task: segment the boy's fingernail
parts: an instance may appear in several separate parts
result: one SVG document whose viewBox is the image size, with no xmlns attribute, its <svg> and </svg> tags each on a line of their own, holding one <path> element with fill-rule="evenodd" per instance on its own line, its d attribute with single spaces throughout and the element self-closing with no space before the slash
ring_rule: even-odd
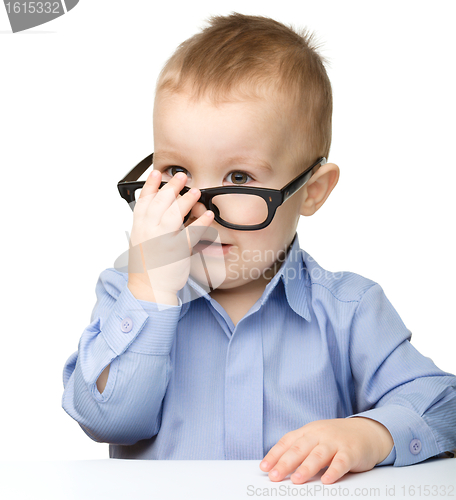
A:
<svg viewBox="0 0 456 500">
<path fill-rule="evenodd" d="M 269 467 L 268 466 L 268 462 L 263 460 L 260 464 L 260 467 L 265 468 Z"/>
<path fill-rule="evenodd" d="M 275 478 L 277 478 L 279 474 L 280 473 L 276 470 L 274 470 L 270 472 L 271 476 Z"/>
</svg>

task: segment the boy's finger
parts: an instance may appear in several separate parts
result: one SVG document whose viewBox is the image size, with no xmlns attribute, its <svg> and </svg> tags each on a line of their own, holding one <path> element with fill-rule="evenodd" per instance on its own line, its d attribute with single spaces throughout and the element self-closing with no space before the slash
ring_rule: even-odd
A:
<svg viewBox="0 0 456 500">
<path fill-rule="evenodd" d="M 290 447 L 294 443 L 298 437 L 297 431 L 291 431 L 283 436 L 269 451 L 264 458 L 260 464 L 260 468 L 265 471 L 271 470 L 276 464 L 280 458 Z"/>
<path fill-rule="evenodd" d="M 330 466 L 320 480 L 327 485 L 336 481 L 348 472 L 350 471 L 353 465 L 349 455 L 343 451 L 338 451 L 335 455 L 331 462 Z"/>
<path fill-rule="evenodd" d="M 169 210 L 163 214 L 162 221 L 166 224 L 171 224 L 175 218 L 177 214 L 182 220 L 182 224 L 185 216 L 191 211 L 195 204 L 197 199 L 199 199 L 201 193 L 198 189 L 194 188 L 190 190 L 182 196 L 177 198 L 175 204 L 172 204 Z"/>
<path fill-rule="evenodd" d="M 152 170 L 147 178 L 145 183 L 140 193 L 139 199 L 144 198 L 149 195 L 157 191 L 161 181 L 161 173 L 157 170 Z"/>
<path fill-rule="evenodd" d="M 200 223 L 196 225 L 197 221 L 183 230 L 176 236 L 174 231 L 148 239 L 130 247 L 129 250 L 117 259 L 114 267 L 119 270 L 124 268 L 126 263 L 128 263 L 128 273 L 143 273 L 146 271 L 169 265 L 191 256 L 193 250 L 189 246 L 189 239 L 192 247 L 200 240 L 203 233 L 208 240 L 213 241 L 217 238 L 218 234 L 217 230 L 206 226 Z M 164 251 L 157 256 L 157 247 L 161 247 Z"/>
<path fill-rule="evenodd" d="M 324 467 L 330 464 L 336 452 L 336 450 L 329 447 L 328 445 L 320 444 L 311 449 L 305 449 L 305 443 L 302 455 L 303 459 L 301 464 L 292 475 L 290 479 L 295 483 L 301 484 L 314 476 Z M 292 449 L 287 453 L 291 453 Z"/>
<path fill-rule="evenodd" d="M 164 214 L 173 204 L 179 198 L 179 194 L 182 190 L 185 184 L 186 175 L 181 176 L 177 174 L 160 189 L 156 192 L 153 192 L 151 198 L 154 202 L 153 207 L 151 203 L 147 203 L 147 209 L 151 209 L 150 213 L 147 214 L 151 222 L 160 223 Z"/>
<path fill-rule="evenodd" d="M 156 170 L 152 170 L 147 178 L 145 183 L 143 187 L 140 192 L 139 196 L 136 201 L 134 209 L 135 216 L 144 214 L 147 208 L 148 204 L 154 197 L 158 191 L 161 180 L 161 173 Z"/>
<path fill-rule="evenodd" d="M 279 481 L 285 478 L 288 474 L 292 473 L 300 466 L 303 481 L 309 479 L 325 465 L 329 464 L 329 457 L 324 457 L 326 460 L 318 469 L 314 459 L 309 462 L 311 463 L 307 463 L 308 458 L 318 445 L 318 440 L 316 439 L 301 437 L 292 444 L 287 451 L 285 451 L 269 474 L 270 479 L 274 481 Z M 321 452 L 320 448 L 317 454 Z"/>
<path fill-rule="evenodd" d="M 192 249 L 202 238 L 204 234 L 204 240 L 212 242 L 216 241 L 219 235 L 218 231 L 215 228 L 209 227 L 213 219 L 212 211 L 210 217 L 204 214 L 198 219 L 194 222 L 186 227 L 186 231 L 182 231 L 187 234 L 187 243 Z M 207 227 L 205 224 L 207 220 Z"/>
</svg>

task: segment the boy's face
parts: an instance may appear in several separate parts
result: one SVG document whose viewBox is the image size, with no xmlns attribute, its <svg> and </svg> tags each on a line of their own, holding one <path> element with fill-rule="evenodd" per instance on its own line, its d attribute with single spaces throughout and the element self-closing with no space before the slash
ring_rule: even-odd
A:
<svg viewBox="0 0 456 500">
<path fill-rule="evenodd" d="M 154 168 L 162 173 L 162 181 L 169 181 L 175 173 L 182 171 L 188 175 L 186 186 L 201 188 L 240 185 L 280 189 L 309 165 L 293 165 L 290 153 L 295 145 L 291 139 L 293 135 L 284 117 L 286 113 L 277 114 L 273 106 L 264 100 L 253 101 L 227 102 L 217 107 L 207 100 L 194 103 L 183 93 L 164 96 L 158 93 L 155 101 L 153 122 L 154 136 Z M 263 289 L 279 268 L 296 231 L 304 195 L 307 191 L 303 188 L 278 208 L 270 225 L 263 229 L 252 231 L 240 231 L 223 227 L 214 220 L 211 227 L 216 229 L 219 235 L 218 242 L 232 245 L 225 254 L 217 244 L 216 251 L 202 250 L 212 281 L 220 284 L 217 289 L 227 290 L 245 286 L 244 290 Z M 192 259 L 191 276 L 199 282 L 207 285 L 207 277 L 200 258 Z M 196 203 L 185 226 L 192 223 L 206 211 L 204 205 Z M 241 156 L 245 158 L 226 164 L 230 158 Z M 269 165 L 270 169 L 260 167 L 263 163 Z"/>
</svg>

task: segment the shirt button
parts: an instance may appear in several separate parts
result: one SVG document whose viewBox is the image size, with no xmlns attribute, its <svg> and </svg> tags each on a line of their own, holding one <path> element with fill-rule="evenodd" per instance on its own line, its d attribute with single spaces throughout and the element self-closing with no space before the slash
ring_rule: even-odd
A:
<svg viewBox="0 0 456 500">
<path fill-rule="evenodd" d="M 133 322 L 130 317 L 127 317 L 123 319 L 121 323 L 121 329 L 124 333 L 128 333 L 132 330 Z"/>
<path fill-rule="evenodd" d="M 422 447 L 421 442 L 419 439 L 413 439 L 410 443 L 410 450 L 412 454 L 416 455 L 420 452 Z"/>
</svg>

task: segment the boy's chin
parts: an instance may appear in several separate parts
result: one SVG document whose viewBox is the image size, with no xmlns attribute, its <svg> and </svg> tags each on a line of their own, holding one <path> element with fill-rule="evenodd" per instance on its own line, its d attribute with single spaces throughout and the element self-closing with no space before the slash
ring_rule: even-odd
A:
<svg viewBox="0 0 456 500">
<path fill-rule="evenodd" d="M 258 272 L 246 273 L 244 265 L 244 271 L 236 264 L 232 263 L 228 265 L 222 258 L 218 259 L 205 259 L 204 266 L 200 258 L 193 256 L 190 271 L 190 277 L 204 289 L 209 293 L 211 290 L 227 290 L 247 285 L 252 281 L 258 281 Z M 271 269 L 265 268 L 264 273 L 270 272 L 274 275 Z M 267 282 L 266 278 L 264 281 Z"/>
<path fill-rule="evenodd" d="M 223 256 L 217 257 L 204 258 L 204 263 L 199 253 L 191 257 L 190 277 L 206 290 L 214 289 L 218 288 L 224 284 L 228 278 L 227 273 L 227 267 Z"/>
</svg>

